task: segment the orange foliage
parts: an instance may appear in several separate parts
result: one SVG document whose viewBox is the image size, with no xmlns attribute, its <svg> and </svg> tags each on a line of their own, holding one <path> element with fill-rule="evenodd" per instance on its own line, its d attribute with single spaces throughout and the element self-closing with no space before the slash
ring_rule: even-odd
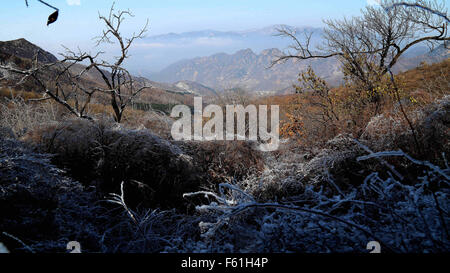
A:
<svg viewBox="0 0 450 273">
<path fill-rule="evenodd" d="M 338 87 L 325 90 L 322 82 L 312 81 L 320 84 L 320 91 L 327 90 L 326 94 L 301 90 L 302 94 L 297 94 L 266 97 L 257 101 L 258 104 L 279 105 L 281 122 L 280 133 L 282 137 L 295 139 L 300 142 L 315 142 L 326 141 L 340 133 L 349 133 L 357 137 L 361 135 L 367 124 L 375 115 L 382 114 L 390 117 L 398 103 L 392 89 L 390 79 L 384 77 L 376 89 L 366 94 L 361 94 L 351 85 Z M 396 81 L 399 88 L 400 98 L 405 109 L 410 112 L 429 104 L 442 96 L 450 94 L 450 58 L 440 63 L 429 65 L 424 63 L 414 69 L 396 75 Z M 378 106 L 370 102 L 370 96 L 374 93 L 379 94 L 381 100 L 377 102 Z M 304 72 L 300 77 L 314 77 L 313 73 Z"/>
</svg>

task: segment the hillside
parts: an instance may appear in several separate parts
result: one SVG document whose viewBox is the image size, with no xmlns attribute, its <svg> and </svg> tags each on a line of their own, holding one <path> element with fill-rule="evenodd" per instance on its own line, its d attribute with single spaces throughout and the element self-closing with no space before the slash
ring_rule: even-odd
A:
<svg viewBox="0 0 450 273">
<path fill-rule="evenodd" d="M 32 59 L 36 57 L 39 62 L 44 63 L 52 63 L 57 61 L 57 58 L 53 55 L 37 46 L 22 38 L 17 40 L 9 41 L 3 42 L 5 41 L 0 41 L 0 55 L 1 61 L 11 56 L 14 56 L 26 59 Z"/>
<path fill-rule="evenodd" d="M 213 89 L 199 83 L 191 81 L 180 81 L 176 83 L 173 85 L 189 93 L 196 94 L 194 95 L 201 96 L 217 96 L 217 92 Z"/>
<path fill-rule="evenodd" d="M 450 58 L 444 59 L 444 61 L 432 64 L 424 63 L 412 69 L 399 73 L 397 76 L 401 83 L 402 88 L 407 96 L 416 96 L 416 98 L 421 97 L 422 99 L 426 99 L 425 104 L 431 103 L 434 99 L 439 98 L 444 95 L 448 95 L 450 90 Z M 261 98 L 257 101 L 257 104 L 265 104 L 280 105 L 280 109 L 285 110 L 296 101 L 300 94 L 294 94 L 295 90 L 292 86 L 281 91 L 275 95 Z M 333 92 L 338 92 L 344 89 L 342 87 L 332 89 Z"/>
<path fill-rule="evenodd" d="M 151 89 L 144 91 L 138 99 L 140 102 L 165 105 L 168 104 L 185 104 L 191 101 L 191 97 L 195 94 L 212 96 L 216 92 L 210 88 L 194 82 L 189 82 L 183 85 L 175 85 L 155 82 L 142 77 L 135 77 L 135 83 L 139 86 L 151 86 Z M 24 39 L 0 42 L 0 62 L 3 64 L 10 64 L 16 67 L 25 68 L 30 68 L 35 58 L 37 57 L 38 62 L 44 64 L 53 63 L 58 61 L 57 57 Z M 90 70 L 83 73 L 82 80 L 85 85 L 89 87 L 104 87 L 104 83 L 99 72 L 94 70 Z M 4 78 L 0 87 L 4 88 L 9 87 L 18 88 L 13 85 L 21 78 L 17 75 L 12 74 L 0 69 L 0 76 Z M 39 97 L 39 93 L 43 91 L 34 81 L 28 80 L 25 84 L 21 86 L 21 90 L 15 90 L 29 92 L 28 97 Z M 44 72 L 43 77 L 46 81 L 55 77 L 62 65 L 57 65 Z M 77 64 L 71 67 L 71 73 L 78 74 L 85 69 L 85 65 Z M 0 95 L 7 95 L 11 92 L 5 89 Z M 97 97 L 97 101 L 102 102 L 103 99 Z M 104 71 L 107 76 L 108 72 Z M 36 93 L 35 95 L 30 93 Z"/>
<path fill-rule="evenodd" d="M 277 49 L 271 49 L 265 50 L 258 54 L 254 53 L 251 49 L 245 49 L 237 52 L 231 55 L 223 53 L 213 55 L 209 57 L 201 57 L 176 63 L 163 70 L 157 77 L 158 81 L 173 82 L 184 80 L 194 81 L 211 87 L 218 90 L 229 89 L 237 87 L 257 91 L 272 91 L 282 89 L 290 85 L 294 82 L 299 71 L 310 65 L 322 72 L 321 74 L 328 78 L 332 82 L 337 82 L 340 77 L 338 70 L 339 68 L 337 61 L 333 59 L 325 60 L 315 60 L 301 63 L 295 60 L 291 60 L 285 63 L 270 68 L 272 62 L 276 57 L 281 55 L 281 51 Z"/>
<path fill-rule="evenodd" d="M 104 121 L 36 119 L 30 131 L 19 142 L 10 132 L 11 126 L 0 129 L 0 220 L 0 229 L 19 238 L 27 247 L 2 233 L 0 240 L 12 253 L 27 253 L 65 252 L 67 241 L 74 239 L 81 243 L 84 253 L 179 253 L 246 252 L 257 253 L 294 251 L 305 253 L 367 253 L 366 246 L 374 237 L 383 242 L 383 253 L 448 253 L 450 244 L 445 234 L 449 218 L 439 207 L 448 208 L 448 165 L 444 155 L 449 153 L 448 136 L 450 98 L 446 96 L 417 109 L 416 128 L 423 133 L 419 139 L 427 149 L 428 160 L 413 154 L 411 135 L 407 128 L 392 117 L 381 115 L 368 124 L 366 137 L 358 139 L 344 134 L 331 137 L 323 147 L 313 146 L 307 150 L 294 141 L 284 141 L 277 152 L 265 153 L 255 150 L 250 142 L 241 141 L 229 142 L 179 142 L 154 136 L 149 129 L 131 129 Z M 441 71 L 448 77 L 449 62 L 423 66 L 400 75 L 408 78 L 408 91 L 412 92 L 423 87 L 424 82 L 438 81 L 448 85 L 448 81 L 440 80 Z M 12 126 L 30 119 L 28 115 L 19 115 L 25 110 L 3 105 L 0 99 L 0 119 L 3 123 L 15 113 L 19 120 Z M 294 96 L 277 96 L 271 101 L 281 105 L 292 103 Z M 395 152 L 383 152 L 390 143 L 390 137 L 394 137 Z M 389 131 L 380 131 L 390 124 L 400 133 L 391 135 Z M 423 233 L 429 228 L 431 240 Z"/>
</svg>

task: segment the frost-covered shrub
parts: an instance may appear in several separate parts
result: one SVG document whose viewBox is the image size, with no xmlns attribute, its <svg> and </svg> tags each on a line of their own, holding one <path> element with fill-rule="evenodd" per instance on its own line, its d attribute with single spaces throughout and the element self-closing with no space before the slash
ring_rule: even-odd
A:
<svg viewBox="0 0 450 273">
<path fill-rule="evenodd" d="M 337 183 L 344 186 L 348 184 L 358 183 L 363 178 L 360 173 L 362 165 L 356 161 L 356 157 L 364 151 L 357 145 L 352 137 L 348 135 L 338 135 L 338 136 L 328 141 L 324 149 L 323 149 L 318 153 L 307 163 L 303 167 L 302 171 L 308 184 L 320 184 L 329 182 L 334 177 Z"/>
<path fill-rule="evenodd" d="M 167 247 L 175 247 L 179 245 L 184 245 L 186 241 L 193 241 L 199 234 L 198 221 L 203 218 L 180 214 L 173 210 L 164 211 L 160 210 L 146 210 L 140 209 L 132 212 L 137 222 L 130 221 L 129 212 L 120 210 L 116 207 L 107 203 L 107 199 L 97 193 L 94 187 L 86 187 L 66 176 L 64 172 L 50 163 L 52 156 L 38 153 L 16 140 L 0 138 L 0 253 L 4 251 L 34 253 L 58 252 L 62 253 L 66 252 L 67 243 L 71 241 L 81 242 L 82 252 L 103 252 L 107 253 L 122 252 L 161 252 Z"/>
<path fill-rule="evenodd" d="M 134 124 L 141 126 L 149 130 L 160 137 L 166 139 L 171 139 L 171 129 L 173 122 L 173 120 L 165 114 L 154 111 L 150 111 L 142 115 L 137 116 Z M 130 122 L 127 118 L 127 124 L 134 122 Z"/>
<path fill-rule="evenodd" d="M 206 173 L 211 183 L 215 186 L 222 182 L 234 180 L 238 181 L 243 179 L 249 175 L 254 174 L 258 174 L 264 167 L 263 154 L 255 148 L 255 143 L 244 141 L 219 141 L 193 142 L 177 143 L 190 155 L 191 155 L 195 164 L 201 168 L 202 172 Z"/>
<path fill-rule="evenodd" d="M 294 149 L 286 149 L 282 146 L 282 152 L 265 154 L 265 167 L 262 172 L 237 181 L 236 185 L 252 195 L 259 201 L 276 200 L 288 199 L 295 196 L 304 191 L 306 185 L 313 185 L 317 186 L 326 185 L 328 193 L 338 193 L 341 188 L 346 189 L 349 185 L 361 183 L 364 179 L 364 174 L 371 172 L 362 170 L 367 167 L 356 160 L 357 156 L 363 154 L 364 150 L 348 135 L 340 135 L 326 143 L 325 148 L 315 151 L 311 149 L 307 152 L 298 151 Z M 282 145 L 291 146 L 290 142 Z"/>
<path fill-rule="evenodd" d="M 13 131 L 8 127 L 0 127 L 0 138 L 5 139 L 14 139 L 15 137 L 15 135 Z"/>
<path fill-rule="evenodd" d="M 423 155 L 428 159 L 443 164 L 442 157 L 443 151 L 446 155 L 450 155 L 450 96 L 448 95 L 443 98 L 430 105 L 423 110 L 421 115 L 422 117 L 417 123 L 417 130 L 419 133 L 419 141 L 425 154 Z"/>
<path fill-rule="evenodd" d="M 389 114 L 385 114 L 372 118 L 366 127 L 361 139 L 374 151 L 381 151 L 395 149 L 401 149 L 413 156 L 429 160 L 437 164 L 443 164 L 442 157 L 443 152 L 448 155 L 450 152 L 450 95 L 439 99 L 425 107 L 408 113 L 409 117 L 413 123 L 420 149 L 416 148 L 414 137 L 410 128 L 399 111 Z"/>
<path fill-rule="evenodd" d="M 241 180 L 236 181 L 237 186 L 253 196 L 259 201 L 274 200 L 280 200 L 297 194 L 303 191 L 304 185 L 302 180 L 303 176 L 302 169 L 309 157 L 309 153 L 298 153 L 292 146 L 292 141 L 281 145 L 279 150 L 273 153 L 267 153 L 263 154 L 265 167 L 261 172 L 255 173 L 248 176 Z"/>
<path fill-rule="evenodd" d="M 0 229 L 20 239 L 20 243 L 8 236 L 0 235 L 0 239 L 11 251 L 64 252 L 67 242 L 75 240 L 81 242 L 84 252 L 311 252 L 367 252 L 366 246 L 369 241 L 381 242 L 382 252 L 449 252 L 450 245 L 447 233 L 449 223 L 448 204 L 450 170 L 447 164 L 442 167 L 412 158 L 400 151 L 378 153 L 366 152 L 367 147 L 347 136 L 341 136 L 328 143 L 327 151 L 319 152 L 308 161 L 309 156 L 303 154 L 272 157 L 265 153 L 265 163 L 270 166 L 261 173 L 250 175 L 240 181 L 234 180 L 235 185 L 221 183 L 216 192 L 203 191 L 184 195 L 185 200 L 203 200 L 205 205 L 197 205 L 197 213 L 185 214 L 173 210 L 135 208 L 132 201 L 141 200 L 128 185 L 129 181 L 121 182 L 118 189 L 109 198 L 114 204 L 99 201 L 106 199 L 95 191 L 95 187 L 84 187 L 68 178 L 50 163 L 51 156 L 36 153 L 14 140 L 3 140 L 0 145 Z M 374 165 L 377 171 L 364 176 L 361 180 L 343 187 L 331 173 L 336 166 L 344 166 L 346 159 L 361 165 L 351 173 L 367 173 Z M 395 165 L 388 162 L 393 156 L 403 164 Z M 410 168 L 416 169 L 416 173 L 403 173 Z"/>
<path fill-rule="evenodd" d="M 116 205 L 123 212 L 115 215 L 114 224 L 109 224 L 102 237 L 102 252 L 137 253 L 152 253 L 165 251 L 167 249 L 182 249 L 185 244 L 189 244 L 199 239 L 199 231 L 198 222 L 203 218 L 196 215 L 179 214 L 175 209 L 170 210 L 150 209 L 133 209 L 128 206 L 125 200 L 127 194 L 122 183 L 120 194 L 111 194 L 107 201 Z"/>
<path fill-rule="evenodd" d="M 448 252 L 450 248 L 448 229 L 450 218 L 448 214 L 449 204 L 448 200 L 450 177 L 450 170 L 448 166 L 443 169 L 430 163 L 413 159 L 402 152 L 388 152 L 359 157 L 358 161 L 396 156 L 401 157 L 424 172 L 416 178 L 414 185 L 405 184 L 401 174 L 384 177 L 378 173 L 369 174 L 361 184 L 333 196 L 324 195 L 323 187 L 306 186 L 305 191 L 294 199 L 282 202 L 257 202 L 254 197 L 234 186 L 222 183 L 220 193 L 202 192 L 186 194 L 186 198 L 205 194 L 212 200 L 209 204 L 197 207 L 198 212 L 216 216 L 213 221 L 199 223 L 206 248 L 214 252 L 366 252 L 365 248 L 369 241 L 379 241 L 383 252 L 405 252 L 409 253 L 426 252 Z"/>
<path fill-rule="evenodd" d="M 50 156 L 36 153 L 15 140 L 0 139 L 0 240 L 7 246 L 10 251 L 37 252 L 64 252 L 68 241 L 78 240 L 83 242 L 86 249 L 98 249 L 102 225 L 102 217 L 95 214 L 98 209 L 94 192 L 85 189 L 82 185 L 64 176 L 63 172 L 50 163 Z"/>
<path fill-rule="evenodd" d="M 367 252 L 366 246 L 369 241 L 380 241 L 383 252 L 449 252 L 450 248 L 448 233 L 449 219 L 449 182 L 450 170 L 447 163 L 448 151 L 448 97 L 415 114 L 414 122 L 420 142 L 429 152 L 419 161 L 398 149 L 404 147 L 411 150 L 411 133 L 389 116 L 380 116 L 373 119 L 360 140 L 356 140 L 350 135 L 339 135 L 322 146 L 305 149 L 292 142 L 283 142 L 278 152 L 259 153 L 250 142 L 191 142 L 183 143 L 166 141 L 144 129 L 132 130 L 110 122 L 96 122 L 73 120 L 38 127 L 24 137 L 49 155 L 40 154 L 11 139 L 13 135 L 7 128 L 0 143 L 0 230 L 9 235 L 0 234 L 0 241 L 11 251 L 64 252 L 67 241 L 81 241 L 84 252 L 354 252 Z M 66 170 L 69 177 L 50 162 Z M 382 152 L 386 146 L 396 151 Z M 425 161 L 428 155 L 433 161 Z"/>
<path fill-rule="evenodd" d="M 396 118 L 392 116 L 388 116 L 384 114 L 382 114 L 372 118 L 367 125 L 360 139 L 362 139 L 371 144 L 370 146 L 376 149 L 393 149 L 398 146 L 396 142 L 400 136 L 404 137 L 411 133 L 409 131 L 406 127 L 401 121 L 400 118 Z"/>
<path fill-rule="evenodd" d="M 15 137 L 20 137 L 44 124 L 54 122 L 60 118 L 61 112 L 57 106 L 51 103 L 32 104 L 26 102 L 22 97 L 14 97 L 9 99 L 3 98 L 0 102 L 0 127 L 4 128 L 13 133 Z"/>
<path fill-rule="evenodd" d="M 40 146 L 46 153 L 55 154 L 53 162 L 62 168 L 67 169 L 70 175 L 86 185 L 97 185 L 103 193 L 117 192 L 124 181 L 128 193 L 130 205 L 135 206 L 141 203 L 146 206 L 177 207 L 183 203 L 181 196 L 186 191 L 198 189 L 202 181 L 202 176 L 193 163 L 192 158 L 188 156 L 178 147 L 152 134 L 146 130 L 132 130 L 123 128 L 119 125 L 100 122 L 94 122 L 82 120 L 65 121 L 55 127 L 51 127 L 39 133 L 39 136 L 32 136 L 32 139 L 40 140 Z"/>
</svg>

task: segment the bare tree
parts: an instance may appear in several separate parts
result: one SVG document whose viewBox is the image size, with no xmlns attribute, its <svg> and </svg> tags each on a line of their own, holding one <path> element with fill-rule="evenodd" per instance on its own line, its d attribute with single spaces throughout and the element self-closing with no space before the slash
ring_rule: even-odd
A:
<svg viewBox="0 0 450 273">
<path fill-rule="evenodd" d="M 115 11 L 113 4 L 108 17 L 99 15 L 99 19 L 106 25 L 101 36 L 97 37 L 97 46 L 104 43 L 113 44 L 118 44 L 120 51 L 119 55 L 115 57 L 115 61 L 111 63 L 100 58 L 102 51 L 94 55 L 80 51 L 76 52 L 66 48 L 66 53 L 62 54 L 64 59 L 55 63 L 45 64 L 39 63 L 36 59 L 30 69 L 25 70 L 9 65 L 0 67 L 8 71 L 22 76 L 20 84 L 31 78 L 42 88 L 45 94 L 42 100 L 52 99 L 64 106 L 71 113 L 81 118 L 92 119 L 86 112 L 91 101 L 95 94 L 105 94 L 109 96 L 110 104 L 114 112 L 115 122 L 121 123 L 124 111 L 142 91 L 151 87 L 137 83 L 128 70 L 124 68 L 124 62 L 129 56 L 129 49 L 135 40 L 143 37 L 147 29 L 148 23 L 137 33 L 133 33 L 130 38 L 124 38 L 120 32 L 120 28 L 126 16 L 133 16 L 130 11 Z M 84 76 L 91 71 L 99 75 L 102 80 L 102 85 L 94 85 L 88 83 Z M 56 74 L 48 80 L 48 74 Z"/>
<path fill-rule="evenodd" d="M 350 80 L 362 87 L 362 91 L 367 91 L 372 94 L 372 98 L 375 102 L 379 100 L 375 90 L 380 81 L 398 61 L 401 56 L 410 48 L 421 43 L 425 43 L 432 48 L 450 40 L 448 33 L 448 22 L 446 15 L 445 5 L 436 1 L 416 1 L 416 5 L 403 5 L 406 3 L 395 0 L 383 0 L 380 7 L 374 6 L 369 6 L 363 11 L 361 16 L 340 20 L 325 20 L 326 27 L 324 31 L 324 44 L 313 49 L 310 44 L 312 33 L 304 33 L 304 39 L 300 39 L 292 29 L 287 28 L 279 29 L 279 35 L 291 38 L 294 42 L 290 49 L 272 63 L 276 64 L 291 59 L 298 59 L 302 60 L 337 57 L 343 65 L 344 73 Z"/>
<path fill-rule="evenodd" d="M 0 68 L 12 74 L 20 75 L 20 77 L 14 85 L 19 87 L 29 80 L 33 81 L 37 87 L 41 89 L 44 93 L 43 98 L 34 100 L 31 101 L 42 101 L 52 99 L 60 104 L 68 110 L 72 114 L 80 118 L 93 119 L 87 113 L 87 109 L 92 97 L 97 90 L 89 90 L 83 85 L 83 81 L 81 80 L 82 74 L 76 75 L 70 72 L 70 68 L 75 64 L 67 65 L 67 60 L 65 59 L 59 62 L 43 64 L 38 61 L 37 54 L 31 65 L 31 68 L 25 70 L 20 67 L 15 67 L 10 64 L 8 65 L 0 65 Z M 4 75 L 0 80 L 8 80 L 8 75 Z M 15 82 L 16 78 L 12 77 Z"/>
<path fill-rule="evenodd" d="M 374 114 L 380 111 L 381 94 L 386 88 L 390 89 L 398 103 L 401 111 L 413 134 L 416 145 L 419 151 L 421 150 L 417 138 L 415 129 L 404 108 L 401 101 L 400 91 L 393 75 L 392 68 L 406 51 L 417 44 L 427 44 L 431 50 L 442 43 L 446 46 L 450 39 L 448 35 L 448 20 L 446 8 L 444 2 L 422 0 L 407 2 L 395 0 L 382 0 L 380 6 L 367 6 L 360 17 L 345 18 L 341 20 L 325 20 L 326 27 L 324 31 L 324 44 L 313 49 L 310 44 L 312 33 L 305 32 L 303 39 L 298 38 L 294 30 L 287 28 L 279 29 L 279 35 L 293 39 L 293 44 L 288 51 L 274 61 L 272 65 L 278 64 L 290 59 L 304 60 L 336 57 L 341 63 L 346 80 L 362 97 L 368 94 L 367 101 L 376 105 Z M 391 82 L 387 87 L 386 82 Z"/>
</svg>

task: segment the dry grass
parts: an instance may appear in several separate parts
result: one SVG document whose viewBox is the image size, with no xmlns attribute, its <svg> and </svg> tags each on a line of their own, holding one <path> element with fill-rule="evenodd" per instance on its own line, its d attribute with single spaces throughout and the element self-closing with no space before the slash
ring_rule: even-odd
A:
<svg viewBox="0 0 450 273">
<path fill-rule="evenodd" d="M 21 97 L 14 97 L 10 98 L 5 98 L 0 103 L 0 127 L 8 129 L 12 131 L 15 137 L 19 138 L 31 131 L 35 130 L 39 127 L 53 123 L 59 120 L 64 116 L 64 112 L 58 104 L 52 102 L 36 103 L 28 103 Z"/>
</svg>

